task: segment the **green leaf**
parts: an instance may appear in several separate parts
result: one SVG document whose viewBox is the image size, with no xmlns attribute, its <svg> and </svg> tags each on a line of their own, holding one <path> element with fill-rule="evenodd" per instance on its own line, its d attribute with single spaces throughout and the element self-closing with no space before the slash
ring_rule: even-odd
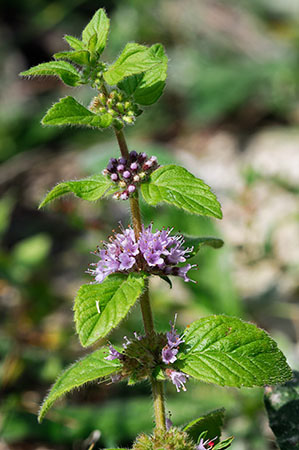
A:
<svg viewBox="0 0 299 450">
<path fill-rule="evenodd" d="M 103 197 L 116 191 L 115 183 L 111 182 L 108 178 L 101 174 L 97 174 L 84 179 L 72 181 L 63 182 L 54 187 L 46 196 L 39 206 L 39 209 L 43 207 L 48 203 L 61 196 L 67 194 L 72 193 L 81 198 L 85 200 L 91 201 L 95 201 Z"/>
<path fill-rule="evenodd" d="M 169 285 L 170 289 L 172 289 L 172 282 L 170 278 L 166 275 L 159 275 L 159 277 L 163 280 Z"/>
<path fill-rule="evenodd" d="M 114 64 L 110 66 L 104 74 L 104 78 L 107 83 L 111 85 L 115 85 L 125 78 L 129 76 L 142 73 L 155 68 L 163 67 L 164 61 L 161 57 L 160 53 L 157 54 L 152 47 L 150 48 L 134 43 L 128 43 L 119 57 Z"/>
<path fill-rule="evenodd" d="M 79 73 L 75 67 L 69 63 L 65 61 L 51 61 L 49 62 L 40 64 L 31 68 L 28 70 L 20 73 L 21 76 L 47 76 L 45 75 L 55 76 L 59 77 L 66 85 L 72 86 L 76 86 L 80 84 L 81 78 Z"/>
<path fill-rule="evenodd" d="M 61 59 L 70 61 L 80 65 L 88 65 L 89 63 L 89 52 L 86 50 L 78 50 L 76 51 L 67 51 L 56 53 L 53 55 L 55 59 L 59 60 Z"/>
<path fill-rule="evenodd" d="M 69 46 L 75 50 L 82 50 L 84 49 L 84 45 L 83 42 L 76 38 L 70 35 L 66 35 L 65 34 L 64 39 L 69 45 Z"/>
<path fill-rule="evenodd" d="M 74 306 L 75 314 L 76 329 L 80 339 L 81 344 L 85 347 L 91 345 L 101 338 L 107 335 L 112 329 L 116 327 L 127 314 L 129 310 L 134 304 L 140 296 L 143 290 L 145 281 L 145 275 L 138 273 L 132 273 L 128 275 L 122 274 L 115 274 L 108 277 L 100 284 L 88 284 L 81 286 L 76 297 Z"/>
<path fill-rule="evenodd" d="M 106 377 L 111 374 L 117 372 L 120 368 L 120 364 L 118 360 L 109 361 L 104 358 L 107 356 L 107 349 L 101 348 L 76 362 L 67 369 L 59 376 L 42 405 L 38 418 L 39 422 L 41 422 L 48 411 L 57 399 L 74 389 L 79 387 L 88 382 L 101 378 Z"/>
<path fill-rule="evenodd" d="M 94 43 L 94 51 L 98 52 L 99 54 L 102 53 L 106 45 L 107 38 L 109 29 L 109 24 L 110 22 L 104 10 L 105 9 L 98 9 L 94 15 L 91 20 L 84 29 L 82 33 L 82 40 L 89 50 L 90 41 Z"/>
<path fill-rule="evenodd" d="M 186 248 L 193 248 L 193 250 L 189 253 L 190 257 L 195 256 L 201 248 L 203 246 L 209 246 L 216 249 L 220 248 L 224 245 L 224 241 L 223 240 L 219 238 L 209 237 L 194 237 L 185 235 L 184 237 L 184 241 L 183 246 Z"/>
<path fill-rule="evenodd" d="M 217 410 L 210 413 L 194 420 L 187 424 L 183 429 L 183 431 L 187 432 L 190 437 L 197 443 L 199 437 L 203 432 L 207 431 L 205 439 L 213 440 L 216 436 L 218 438 L 213 442 L 218 443 L 221 435 L 221 430 L 223 425 L 224 415 L 225 411 L 224 408 Z"/>
<path fill-rule="evenodd" d="M 105 128 L 109 127 L 112 122 L 112 116 L 108 114 L 97 115 L 90 111 L 78 102 L 73 97 L 67 96 L 69 97 L 62 98 L 59 102 L 54 104 L 47 113 L 42 120 L 43 125 L 59 126 L 66 125 L 75 125 L 92 127 Z"/>
<path fill-rule="evenodd" d="M 292 373 L 282 352 L 278 349 L 277 345 L 266 332 L 252 324 L 243 321 L 237 318 L 220 315 L 218 316 L 210 316 L 196 321 L 186 330 L 183 352 L 179 355 L 180 361 L 179 366 L 182 371 L 200 380 L 224 386 L 246 387 L 261 386 L 283 382 L 291 378 Z"/>
<path fill-rule="evenodd" d="M 281 450 L 299 449 L 299 378 L 299 372 L 294 370 L 294 378 L 283 385 L 273 387 L 266 387 L 264 399 L 270 426 L 276 437 L 278 445 Z"/>
<path fill-rule="evenodd" d="M 174 205 L 191 213 L 219 218 L 222 218 L 221 207 L 215 195 L 210 191 L 210 187 L 201 180 L 197 178 L 185 169 L 179 166 L 173 165 L 167 165 L 159 168 L 152 173 L 148 180 L 141 185 L 141 191 L 145 201 L 149 204 L 154 206 L 161 202 L 165 202 Z"/>
<path fill-rule="evenodd" d="M 220 442 L 213 447 L 213 450 L 216 450 L 225 449 L 229 447 L 234 439 L 234 436 L 232 436 Z"/>
<path fill-rule="evenodd" d="M 168 60 L 163 47 L 161 44 L 154 44 L 148 51 L 161 63 L 146 71 L 144 74 L 134 75 L 129 77 L 120 82 L 118 86 L 121 90 L 125 91 L 127 95 L 133 95 L 135 102 L 141 105 L 150 105 L 156 102 L 162 94 L 164 88 L 167 75 L 167 66 Z"/>
</svg>

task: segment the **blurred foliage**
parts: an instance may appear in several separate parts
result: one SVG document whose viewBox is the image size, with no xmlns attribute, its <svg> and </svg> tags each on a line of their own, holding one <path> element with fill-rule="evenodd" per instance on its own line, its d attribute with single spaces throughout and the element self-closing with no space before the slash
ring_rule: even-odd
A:
<svg viewBox="0 0 299 450">
<path fill-rule="evenodd" d="M 299 449 L 299 431 L 298 427 L 299 419 L 299 373 L 294 371 L 294 379 L 281 386 L 269 387 L 265 388 L 265 405 L 269 417 L 270 425 L 277 439 L 277 441 L 281 450 L 287 450 L 291 448 L 295 449 Z"/>
<path fill-rule="evenodd" d="M 72 321 L 72 302 L 79 285 L 90 279 L 83 272 L 93 257 L 89 254 L 119 220 L 125 225 L 129 220 L 127 207 L 121 203 L 103 201 L 94 205 L 69 197 L 40 212 L 36 207 L 47 190 L 60 181 L 86 176 L 102 169 L 110 156 L 119 154 L 111 135 L 90 130 L 43 128 L 38 122 L 52 103 L 71 92 L 57 81 L 50 79 L 19 80 L 18 73 L 32 65 L 49 60 L 52 54 L 66 48 L 61 39 L 64 34 L 76 35 L 98 7 L 106 7 L 113 23 L 106 58 L 114 60 L 127 41 L 164 44 L 170 59 L 169 80 L 165 93 L 157 105 L 145 111 L 133 129 L 127 129 L 130 147 L 156 155 L 161 163 L 173 163 L 176 158 L 211 185 L 224 205 L 224 223 L 197 218 L 166 207 L 152 209 L 142 203 L 142 211 L 145 222 L 153 221 L 155 227 L 170 226 L 186 234 L 219 236 L 225 240 L 224 248 L 218 250 L 203 248 L 195 259 L 200 269 L 192 273 L 197 284 L 174 281 L 172 291 L 165 282 L 155 277 L 151 282 L 157 329 L 165 330 L 177 311 L 180 328 L 206 314 L 225 313 L 253 320 L 271 332 L 293 365 L 298 364 L 299 309 L 297 305 L 299 260 L 297 246 L 299 207 L 298 161 L 299 81 L 299 6 L 296 0 L 211 1 L 181 0 L 116 1 L 74 0 L 21 2 L 14 0 L 2 3 L 0 53 L 2 63 L 0 101 L 0 241 L 0 290 L 1 322 L 0 335 L 0 448 L 21 449 L 52 448 L 59 449 L 83 449 L 87 438 L 96 429 L 101 431 L 100 446 L 129 446 L 138 432 L 151 430 L 149 386 L 141 384 L 132 389 L 124 385 L 93 385 L 66 399 L 41 426 L 37 424 L 36 415 L 40 402 L 49 386 L 64 367 L 82 355 Z M 261 390 L 237 390 L 190 383 L 187 392 L 179 395 L 168 385 L 168 405 L 174 424 L 180 425 L 211 410 L 225 406 L 227 411 L 226 433 L 237 436 L 232 448 L 243 450 L 273 449 L 274 437 L 266 423 Z M 142 331 L 139 309 L 135 306 L 128 319 L 111 336 L 112 342 L 118 342 L 123 335 Z M 74 90 L 74 96 L 86 104 L 91 100 L 92 92 Z M 263 127 L 276 127 L 271 135 L 260 134 Z"/>
</svg>

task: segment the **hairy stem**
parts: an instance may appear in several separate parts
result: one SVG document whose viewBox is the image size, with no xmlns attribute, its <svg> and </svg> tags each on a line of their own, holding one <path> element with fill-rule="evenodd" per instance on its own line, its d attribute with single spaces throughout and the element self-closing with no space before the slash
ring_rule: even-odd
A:
<svg viewBox="0 0 299 450">
<path fill-rule="evenodd" d="M 151 383 L 153 396 L 156 427 L 165 430 L 165 407 L 163 383 L 152 378 Z M 145 333 L 149 336 L 155 333 L 152 312 L 150 303 L 148 281 L 147 279 L 146 282 L 145 289 L 140 299 L 141 310 L 142 314 Z M 142 223 L 139 203 L 138 192 L 135 196 L 130 198 L 130 204 L 133 226 L 134 232 L 137 240 L 142 229 Z M 128 149 L 123 131 L 114 129 L 122 157 L 128 158 L 129 154 Z"/>
</svg>

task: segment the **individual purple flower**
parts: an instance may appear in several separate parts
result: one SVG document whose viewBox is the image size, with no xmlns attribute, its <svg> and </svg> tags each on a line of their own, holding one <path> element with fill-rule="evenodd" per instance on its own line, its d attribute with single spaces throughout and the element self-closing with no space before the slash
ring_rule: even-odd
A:
<svg viewBox="0 0 299 450">
<path fill-rule="evenodd" d="M 132 344 L 131 343 L 131 341 L 126 337 L 128 336 L 124 336 L 124 338 L 123 338 L 125 342 L 123 344 L 123 348 L 126 349 L 127 349 L 128 345 Z"/>
<path fill-rule="evenodd" d="M 186 260 L 189 256 L 191 249 L 187 249 L 183 247 L 184 240 L 182 236 L 171 236 L 171 228 L 153 231 L 151 225 L 147 227 L 143 227 L 138 239 L 136 242 L 134 231 L 130 228 L 125 229 L 121 228 L 121 233 L 118 233 L 111 237 L 109 242 L 103 243 L 103 248 L 94 253 L 101 259 L 95 264 L 91 264 L 92 268 L 87 271 L 95 277 L 95 283 L 101 283 L 109 275 L 113 273 L 130 272 L 142 270 L 149 274 L 164 275 L 173 275 L 182 277 L 185 281 L 189 281 L 187 273 L 190 269 L 197 266 L 187 264 L 181 267 L 176 265 Z"/>
<path fill-rule="evenodd" d="M 186 383 L 188 378 L 190 376 L 182 372 L 174 370 L 175 369 L 166 369 L 166 375 L 171 379 L 172 383 L 176 386 L 177 392 L 180 392 L 180 388 L 181 389 L 184 391 L 186 391 L 185 383 Z"/>
<path fill-rule="evenodd" d="M 175 325 L 177 317 L 177 315 L 176 313 L 174 323 L 170 322 L 171 327 L 171 331 L 166 333 L 168 345 L 171 348 L 178 347 L 181 343 L 185 342 L 184 341 L 180 336 L 175 329 Z"/>
<path fill-rule="evenodd" d="M 167 432 L 168 431 L 169 431 L 173 424 L 170 418 L 167 417 L 165 423 Z"/>
<path fill-rule="evenodd" d="M 185 341 L 180 337 L 180 336 L 175 329 L 175 323 L 176 321 L 177 315 L 176 313 L 174 323 L 170 322 L 171 327 L 171 331 L 166 333 L 167 341 L 167 345 L 163 347 L 162 352 L 162 361 L 166 364 L 171 364 L 175 362 L 177 358 L 176 357 L 176 356 L 178 352 L 179 345 Z"/>
<path fill-rule="evenodd" d="M 107 360 L 113 360 L 117 359 L 122 360 L 124 358 L 123 354 L 119 352 L 111 345 L 109 347 L 109 355 L 106 357 L 104 358 Z"/>
<path fill-rule="evenodd" d="M 213 448 L 215 444 L 214 442 L 217 437 L 213 438 L 215 439 L 203 441 L 205 440 L 202 437 L 200 440 L 198 445 L 197 443 L 196 450 L 209 450 Z"/>
<path fill-rule="evenodd" d="M 177 359 L 176 356 L 178 352 L 178 349 L 174 348 L 170 348 L 167 344 L 162 350 L 162 361 L 166 364 L 174 363 L 176 360 Z"/>
</svg>

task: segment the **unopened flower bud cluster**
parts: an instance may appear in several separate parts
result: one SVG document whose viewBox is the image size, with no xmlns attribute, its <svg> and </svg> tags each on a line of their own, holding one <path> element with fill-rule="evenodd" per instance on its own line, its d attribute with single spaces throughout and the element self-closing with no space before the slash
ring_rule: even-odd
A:
<svg viewBox="0 0 299 450">
<path fill-rule="evenodd" d="M 114 183 L 118 184 L 120 191 L 116 192 L 112 197 L 116 199 L 127 200 L 136 190 L 138 185 L 147 179 L 150 173 L 158 167 L 157 158 L 154 156 L 148 157 L 146 153 L 138 153 L 135 151 L 131 151 L 128 158 L 121 157 L 117 159 L 115 158 L 111 158 L 107 166 L 103 171 L 103 174 L 109 177 Z"/>
<path fill-rule="evenodd" d="M 110 114 L 113 119 L 113 124 L 117 129 L 121 129 L 125 125 L 130 125 L 134 124 L 136 117 L 140 115 L 142 112 L 134 102 L 124 96 L 124 94 L 116 90 L 112 90 L 108 95 L 102 92 L 97 95 L 92 101 L 89 107 L 91 111 L 97 114 Z"/>
<path fill-rule="evenodd" d="M 118 351 L 111 344 L 109 347 L 109 355 L 104 359 L 113 360 L 117 359 L 122 362 L 123 368 L 117 375 L 113 375 L 112 382 L 120 381 L 125 378 L 129 377 L 134 379 L 134 381 L 139 381 L 150 376 L 155 367 L 159 366 L 163 368 L 163 363 L 169 367 L 164 367 L 165 376 L 175 385 L 178 393 L 181 389 L 186 392 L 185 384 L 190 376 L 170 366 L 177 360 L 176 356 L 179 350 L 179 345 L 184 342 L 175 329 L 175 325 L 170 322 L 171 326 L 171 331 L 166 334 L 154 334 L 149 338 L 146 336 L 139 336 L 135 331 L 134 338 L 129 340 L 126 336 L 124 337 L 123 352 Z"/>
</svg>

